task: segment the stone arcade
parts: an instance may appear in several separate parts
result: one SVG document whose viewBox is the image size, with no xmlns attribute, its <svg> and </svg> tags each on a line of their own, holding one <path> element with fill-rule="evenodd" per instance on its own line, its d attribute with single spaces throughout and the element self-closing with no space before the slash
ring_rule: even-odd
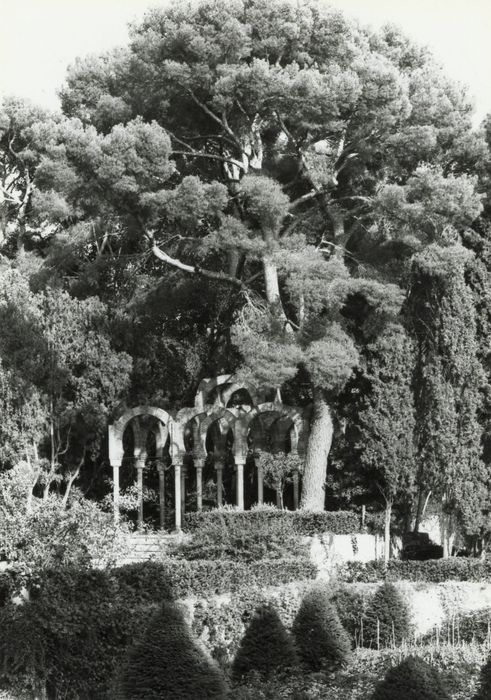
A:
<svg viewBox="0 0 491 700">
<path fill-rule="evenodd" d="M 236 383 L 229 374 L 202 380 L 196 394 L 194 407 L 180 409 L 175 416 L 158 407 L 140 406 L 127 410 L 119 419 L 109 426 L 109 458 L 113 471 L 115 520 L 119 518 L 120 482 L 120 470 L 125 452 L 123 441 L 126 429 L 132 429 L 133 444 L 132 453 L 137 473 L 138 509 L 138 524 L 143 525 L 143 484 L 145 464 L 148 456 L 147 441 L 150 430 L 154 437 L 159 479 L 160 527 L 165 527 L 165 486 L 164 455 L 173 467 L 174 479 L 175 528 L 180 531 L 186 495 L 186 479 L 189 469 L 195 469 L 197 510 L 203 508 L 203 469 L 208 455 L 212 454 L 215 472 L 216 504 L 222 505 L 222 481 L 228 455 L 233 461 L 235 472 L 235 505 L 244 510 L 244 469 L 251 444 L 264 449 L 297 453 L 304 455 L 309 425 L 304 411 L 283 404 L 278 390 L 273 401 L 266 401 L 266 391 L 258 392 L 248 385 Z M 256 500 L 260 505 L 264 499 L 263 475 L 258 467 L 255 477 L 257 488 Z M 293 507 L 298 508 L 299 488 L 298 473 L 293 480 Z"/>
</svg>

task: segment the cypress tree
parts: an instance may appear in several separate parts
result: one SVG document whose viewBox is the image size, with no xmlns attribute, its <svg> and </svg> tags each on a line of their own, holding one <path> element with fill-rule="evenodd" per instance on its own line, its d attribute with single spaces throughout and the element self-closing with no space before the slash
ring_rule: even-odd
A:
<svg viewBox="0 0 491 700">
<path fill-rule="evenodd" d="M 345 664 L 348 660 L 351 653 L 351 647 L 350 640 L 340 621 L 336 610 L 331 601 L 327 590 L 315 589 L 306 595 L 300 607 L 293 626 L 293 632 L 299 653 L 303 661 L 314 671 L 318 671 L 324 668 L 332 668 Z"/>
</svg>

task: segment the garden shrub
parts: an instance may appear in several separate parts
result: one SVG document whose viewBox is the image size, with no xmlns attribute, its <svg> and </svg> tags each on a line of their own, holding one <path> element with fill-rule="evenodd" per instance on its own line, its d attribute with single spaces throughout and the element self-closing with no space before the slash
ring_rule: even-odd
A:
<svg viewBox="0 0 491 700">
<path fill-rule="evenodd" d="M 225 700 L 228 690 L 224 679 L 219 669 L 210 662 L 194 641 L 181 612 L 173 602 L 165 602 L 150 623 L 142 637 L 129 652 L 122 672 L 121 687 L 124 697 L 128 700 L 162 700 L 189 700 L 193 698 L 216 700 Z"/>
<path fill-rule="evenodd" d="M 309 536 L 325 533 L 338 534 L 355 534 L 361 531 L 361 523 L 359 515 L 351 511 L 315 512 L 282 510 L 272 507 L 259 507 L 248 511 L 229 510 L 225 508 L 186 514 L 184 520 L 184 528 L 188 533 L 200 532 L 207 523 L 214 522 L 222 526 L 237 528 L 242 526 L 242 530 L 245 534 L 249 528 L 258 526 L 258 523 L 284 522 L 290 535 Z"/>
<path fill-rule="evenodd" d="M 367 562 L 346 562 L 338 572 L 339 578 L 347 582 L 358 582 L 371 583 L 386 580 L 390 581 L 405 580 L 417 582 L 439 583 L 451 580 L 480 582 L 491 581 L 491 560 L 482 560 L 462 557 L 454 558 L 422 561 L 401 560 L 391 559 L 387 564 L 382 560 Z"/>
<path fill-rule="evenodd" d="M 437 670 L 419 657 L 412 656 L 407 658 L 398 665 L 390 669 L 376 688 L 371 700 L 451 700 Z"/>
<path fill-rule="evenodd" d="M 344 665 L 348 660 L 351 654 L 351 647 L 350 640 L 339 619 L 336 609 L 333 604 L 327 591 L 317 587 L 305 596 L 296 617 L 292 629 L 298 650 L 303 662 L 313 670 L 330 669 Z"/>
<path fill-rule="evenodd" d="M 297 665 L 298 659 L 293 642 L 280 619 L 278 614 L 272 605 L 265 605 L 258 608 L 243 637 L 233 663 L 232 669 L 233 677 L 238 680 L 242 678 L 250 672 L 255 671 L 266 677 L 282 669 L 291 668 Z"/>
<path fill-rule="evenodd" d="M 491 655 L 482 667 L 480 674 L 478 690 L 473 699 L 474 700 L 489 700 L 491 697 Z"/>
<path fill-rule="evenodd" d="M 363 622 L 363 645 L 374 648 L 392 646 L 398 644 L 408 637 L 411 630 L 409 607 L 401 594 L 392 583 L 384 583 L 376 592 L 369 604 Z"/>
</svg>

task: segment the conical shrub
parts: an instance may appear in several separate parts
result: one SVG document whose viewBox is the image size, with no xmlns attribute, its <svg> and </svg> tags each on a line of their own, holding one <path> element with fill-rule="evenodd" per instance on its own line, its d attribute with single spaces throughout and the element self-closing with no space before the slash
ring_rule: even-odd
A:
<svg viewBox="0 0 491 700">
<path fill-rule="evenodd" d="M 233 664 L 232 671 L 235 679 L 240 679 L 253 670 L 264 676 L 268 676 L 281 669 L 294 667 L 298 664 L 298 659 L 293 642 L 274 608 L 270 604 L 258 608 L 242 639 Z"/>
<path fill-rule="evenodd" d="M 399 591 L 393 584 L 384 583 L 376 592 L 367 610 L 363 623 L 363 645 L 372 648 L 385 647 L 400 643 L 409 636 L 411 629 L 409 607 Z"/>
<path fill-rule="evenodd" d="M 491 655 L 481 669 L 479 684 L 479 688 L 477 693 L 474 697 L 474 700 L 490 700 L 491 696 Z"/>
<path fill-rule="evenodd" d="M 227 686 L 219 669 L 213 665 L 195 643 L 180 611 L 175 604 L 166 602 L 151 622 L 141 640 L 130 651 L 122 675 L 120 687 L 126 700 L 189 700 L 194 697 L 204 700 L 224 700 L 227 696 Z"/>
<path fill-rule="evenodd" d="M 420 658 L 416 657 L 408 657 L 397 666 L 390 669 L 376 688 L 371 700 L 450 700 L 450 697 L 437 670 Z"/>
<path fill-rule="evenodd" d="M 322 669 L 330 669 L 346 664 L 351 654 L 351 645 L 349 637 L 342 624 L 326 590 L 316 588 L 306 595 L 297 614 L 293 627 L 293 632 L 297 648 L 301 658 L 306 665 L 316 672 Z"/>
</svg>

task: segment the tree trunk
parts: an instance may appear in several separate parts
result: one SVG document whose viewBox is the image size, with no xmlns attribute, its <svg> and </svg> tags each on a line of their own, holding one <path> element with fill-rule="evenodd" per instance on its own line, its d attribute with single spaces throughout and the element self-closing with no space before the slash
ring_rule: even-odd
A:
<svg viewBox="0 0 491 700">
<path fill-rule="evenodd" d="M 280 301 L 279 284 L 278 279 L 277 266 L 271 257 L 265 255 L 263 258 L 263 266 L 267 300 L 269 304 L 275 304 Z"/>
<path fill-rule="evenodd" d="M 390 546 L 391 524 L 392 501 L 386 501 L 385 515 L 384 530 L 384 558 L 386 565 L 390 558 Z"/>
<path fill-rule="evenodd" d="M 314 388 L 313 410 L 306 456 L 301 502 L 301 509 L 316 511 L 324 510 L 325 498 L 325 481 L 327 469 L 327 461 L 332 442 L 333 432 L 333 422 L 330 408 L 327 403 L 322 389 Z"/>
<path fill-rule="evenodd" d="M 420 486 L 418 496 L 418 500 L 416 514 L 415 518 L 414 533 L 418 533 L 421 522 L 425 514 L 429 499 L 431 495 L 431 491 L 426 491 Z"/>
</svg>

